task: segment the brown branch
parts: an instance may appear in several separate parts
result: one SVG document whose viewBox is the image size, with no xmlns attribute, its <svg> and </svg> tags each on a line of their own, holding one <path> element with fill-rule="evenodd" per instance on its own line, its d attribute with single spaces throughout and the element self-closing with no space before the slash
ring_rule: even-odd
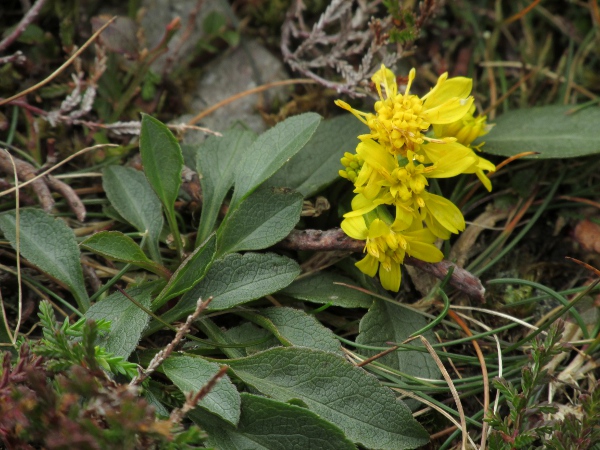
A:
<svg viewBox="0 0 600 450">
<path fill-rule="evenodd" d="M 75 214 L 80 223 L 84 221 L 86 216 L 86 210 L 80 198 L 70 186 L 51 175 L 45 177 L 47 185 L 54 191 L 63 196 L 70 208 Z"/>
<path fill-rule="evenodd" d="M 11 155 L 4 149 L 0 149 L 0 171 L 9 174 L 13 173 L 13 168 L 11 158 L 14 162 L 19 180 L 25 182 L 32 180 L 31 185 L 39 200 L 43 209 L 50 213 L 55 203 L 51 193 L 50 189 L 58 193 L 65 198 L 70 208 L 75 214 L 80 221 L 84 221 L 86 214 L 86 209 L 79 197 L 70 186 L 50 175 L 43 177 L 39 177 L 35 168 L 29 163 Z"/>
<path fill-rule="evenodd" d="M 8 151 L 4 149 L 0 149 L 0 171 L 9 174 L 13 174 L 13 161 L 17 173 L 18 179 L 25 182 L 34 179 L 37 175 L 35 168 L 28 163 L 20 159 L 10 155 Z M 51 211 L 54 205 L 54 201 L 49 188 L 43 179 L 39 178 L 31 182 L 32 187 L 41 204 L 42 208 L 47 212 Z"/>
<path fill-rule="evenodd" d="M 355 252 L 363 252 L 365 243 L 348 237 L 340 228 L 328 230 L 294 230 L 282 241 L 277 245 L 278 247 L 293 250 L 326 251 L 334 251 L 343 250 Z M 478 278 L 469 272 L 449 261 L 445 260 L 438 263 L 428 263 L 412 257 L 406 256 L 404 263 L 418 268 L 432 275 L 441 280 L 447 276 L 450 267 L 454 268 L 449 284 L 472 298 L 482 301 L 485 293 L 485 289 Z"/>
<path fill-rule="evenodd" d="M 0 65 L 6 64 L 9 63 L 24 64 L 27 60 L 27 59 L 22 52 L 23 51 L 18 51 L 14 53 L 14 54 L 1 57 L 0 58 Z"/>
<path fill-rule="evenodd" d="M 163 349 L 156 354 L 150 362 L 146 370 L 142 370 L 138 369 L 139 374 L 130 381 L 130 386 L 138 386 L 162 364 L 166 360 L 189 331 L 193 323 L 212 301 L 213 297 L 211 295 L 204 303 L 200 297 L 197 302 L 195 311 L 187 317 L 186 322 L 180 326 L 173 340 Z M 126 292 L 117 287 L 118 290 L 125 296 L 130 298 Z"/>
<path fill-rule="evenodd" d="M 35 19 L 44 5 L 47 0 L 37 0 L 35 3 L 24 16 L 19 23 L 11 33 L 4 39 L 0 43 L 0 52 L 2 52 L 8 48 L 24 31 Z"/>
<path fill-rule="evenodd" d="M 177 408 L 172 411 L 169 419 L 173 426 L 180 423 L 185 414 L 195 408 L 198 403 L 213 389 L 216 384 L 227 372 L 229 368 L 228 366 L 221 366 L 218 372 L 210 378 L 206 384 L 196 393 L 190 392 L 186 394 L 186 401 L 182 407 L 183 408 Z"/>
<path fill-rule="evenodd" d="M 105 24 L 97 31 L 76 51 L 57 69 L 49 76 L 40 82 L 8 98 L 0 100 L 0 106 L 11 102 L 37 90 L 47 84 L 55 78 L 65 69 L 87 49 L 93 42 L 116 18 L 116 15 Z"/>
</svg>

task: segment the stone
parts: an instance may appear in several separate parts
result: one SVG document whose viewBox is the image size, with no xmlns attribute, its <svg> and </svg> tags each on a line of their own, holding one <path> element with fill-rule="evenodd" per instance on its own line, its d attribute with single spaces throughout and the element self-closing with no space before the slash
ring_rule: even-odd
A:
<svg viewBox="0 0 600 450">
<path fill-rule="evenodd" d="M 173 59 L 173 66 L 187 54 L 194 51 L 194 48 L 200 39 L 204 36 L 203 23 L 205 19 L 211 12 L 216 11 L 226 16 L 233 14 L 226 2 L 211 0 L 205 0 L 197 12 L 194 24 L 189 33 L 186 29 L 188 25 L 188 19 L 198 6 L 198 0 L 143 0 L 140 6 L 143 10 L 141 21 L 141 26 L 144 31 L 148 49 L 155 48 L 164 36 L 167 25 L 174 19 L 179 17 L 181 21 L 181 27 L 169 42 L 168 51 L 153 62 L 152 69 L 157 73 L 162 73 L 169 59 Z"/>
<path fill-rule="evenodd" d="M 229 97 L 255 87 L 259 85 L 288 78 L 282 62 L 256 41 L 245 40 L 239 47 L 219 58 L 207 66 L 203 76 L 200 81 L 196 92 L 192 96 L 191 107 L 195 114 Z M 289 87 L 282 87 L 268 90 L 262 93 L 242 97 L 218 109 L 201 120 L 197 125 L 204 126 L 216 131 L 223 131 L 238 122 L 259 133 L 265 130 L 266 126 L 261 116 L 257 111 L 257 107 L 263 102 L 275 102 L 284 100 L 289 94 Z"/>
</svg>

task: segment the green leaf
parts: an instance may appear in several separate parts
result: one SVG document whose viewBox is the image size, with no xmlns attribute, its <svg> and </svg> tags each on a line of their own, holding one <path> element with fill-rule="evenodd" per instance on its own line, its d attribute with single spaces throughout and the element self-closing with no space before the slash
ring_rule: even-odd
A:
<svg viewBox="0 0 600 450">
<path fill-rule="evenodd" d="M 213 262 L 203 279 L 193 288 L 184 295 L 177 305 L 163 315 L 162 319 L 169 323 L 176 321 L 192 313 L 195 310 L 198 298 L 205 300 L 210 296 L 214 297 L 208 310 L 218 310 L 227 309 L 262 297 L 276 292 L 290 284 L 300 272 L 300 268 L 296 262 L 288 258 L 271 253 L 262 254 L 252 253 L 243 254 L 230 254 Z M 150 327 L 151 333 L 159 329 L 163 326 L 158 323 L 152 323 Z"/>
<path fill-rule="evenodd" d="M 183 356 L 171 356 L 162 363 L 161 368 L 170 380 L 184 393 L 197 392 L 203 388 L 206 384 L 220 369 L 220 365 L 205 360 L 199 357 Z M 239 393 L 228 377 L 224 376 L 197 405 L 217 415 L 230 424 L 235 426 L 238 422 L 240 417 L 240 406 L 241 402 Z"/>
<path fill-rule="evenodd" d="M 69 289 L 75 298 L 80 309 L 84 312 L 89 308 L 90 302 L 85 286 L 80 260 L 80 251 L 73 232 L 62 220 L 56 219 L 41 210 L 35 209 L 24 209 L 20 211 L 19 227 L 20 239 L 20 254 L 36 267 L 61 283 Z M 11 245 L 16 249 L 16 230 L 17 226 L 15 212 L 11 211 L 0 215 L 0 228 Z"/>
<path fill-rule="evenodd" d="M 155 392 L 156 385 L 154 381 L 150 379 L 149 384 L 145 386 L 142 394 L 144 399 L 147 401 L 150 406 L 154 407 L 156 417 L 160 419 L 168 419 L 170 415 L 170 412 L 161 402 L 158 395 Z M 165 389 L 160 389 L 161 394 Z M 159 386 L 162 388 L 164 386 Z"/>
<path fill-rule="evenodd" d="M 509 157 L 523 152 L 534 151 L 540 153 L 529 158 L 541 159 L 578 157 L 600 153 L 600 139 L 597 129 L 597 125 L 600 121 L 600 107 L 588 107 L 572 114 L 566 114 L 577 106 L 571 105 L 555 105 L 513 110 L 499 116 L 495 121 L 495 125 L 489 133 L 481 138 L 475 143 L 484 142 L 483 150 L 487 153 Z"/>
<path fill-rule="evenodd" d="M 258 189 L 243 200 L 239 206 L 233 213 L 229 214 L 218 230 L 218 254 L 222 255 L 244 250 L 260 250 L 273 245 L 286 237 L 294 227 L 300 218 L 300 214 L 302 210 L 303 197 L 299 193 L 285 189 L 275 188 Z"/>
<path fill-rule="evenodd" d="M 259 136 L 250 148 L 245 151 L 237 168 L 235 176 L 235 188 L 230 207 L 235 208 L 241 200 L 271 176 L 306 144 L 315 131 L 321 119 L 320 115 L 313 113 L 307 113 L 289 118 Z"/>
<path fill-rule="evenodd" d="M 334 283 L 342 283 L 352 285 L 356 285 L 355 281 L 341 275 L 321 271 L 314 275 L 307 277 L 303 277 L 295 281 L 289 286 L 282 291 L 282 293 L 291 297 L 302 300 L 323 304 L 331 303 L 333 305 L 348 308 L 369 308 L 373 302 L 373 298 L 364 292 Z"/>
<path fill-rule="evenodd" d="M 10 331 L 6 328 L 6 324 L 4 320 L 0 320 L 0 343 L 3 344 L 11 344 L 12 346 L 12 341 Z"/>
<path fill-rule="evenodd" d="M 213 295 L 213 300 L 209 306 L 208 310 L 216 310 L 227 309 L 276 292 L 290 284 L 300 272 L 300 268 L 296 262 L 286 257 L 270 253 L 261 254 L 253 253 L 242 254 L 231 254 L 214 262 L 204 279 L 194 289 L 184 296 L 184 301 L 188 299 L 195 301 L 198 297 L 206 298 Z"/>
<path fill-rule="evenodd" d="M 215 35 L 220 32 L 222 28 L 226 26 L 226 19 L 222 13 L 213 10 L 206 16 L 203 22 L 203 31 L 205 35 Z"/>
<path fill-rule="evenodd" d="M 273 334 L 264 328 L 260 328 L 249 322 L 243 322 L 241 325 L 233 327 L 224 331 L 224 335 L 230 343 L 236 344 L 246 344 L 247 346 L 242 349 L 246 350 L 238 357 L 247 356 L 280 345 L 280 344 Z M 257 344 L 247 345 L 258 341 L 264 341 Z"/>
<path fill-rule="evenodd" d="M 299 347 L 273 348 L 249 357 L 227 361 L 230 367 L 240 379 L 262 393 L 282 402 L 298 399 L 306 404 L 310 410 L 341 428 L 349 439 L 368 448 L 387 449 L 402 449 L 415 448 L 428 442 L 428 434 L 412 416 L 409 410 L 403 402 L 396 398 L 392 391 L 380 385 L 376 378 L 345 360 L 345 358 L 326 352 Z"/>
<path fill-rule="evenodd" d="M 216 237 L 214 234 L 200 246 L 183 262 L 172 276 L 163 290 L 155 300 L 153 306 L 154 311 L 172 298 L 182 294 L 188 291 L 196 285 L 204 276 L 215 254 L 216 248 Z"/>
<path fill-rule="evenodd" d="M 109 259 L 132 264 L 138 266 L 155 273 L 165 278 L 169 278 L 169 272 L 162 266 L 149 260 L 137 243 L 131 238 L 118 231 L 101 231 L 91 236 L 80 244 L 82 247 L 106 258 Z"/>
<path fill-rule="evenodd" d="M 269 319 L 277 329 L 279 333 L 295 346 L 301 346 L 335 353 L 339 355 L 343 355 L 340 344 L 331 330 L 322 325 L 315 317 L 297 309 L 285 307 L 273 307 L 261 311 L 261 315 Z"/>
<path fill-rule="evenodd" d="M 183 167 L 183 158 L 180 146 L 176 139 L 168 128 L 158 120 L 143 113 L 140 137 L 140 152 L 145 174 L 150 184 L 165 207 L 166 212 L 174 211 L 174 204 L 178 196 L 181 183 L 181 175 Z"/>
<path fill-rule="evenodd" d="M 342 115 L 334 118 L 322 121 L 309 142 L 265 183 L 267 186 L 286 187 L 291 188 L 299 192 L 306 198 L 314 195 L 339 178 L 338 172 L 342 167 L 340 160 L 345 152 L 352 152 L 359 142 L 357 136 L 366 133 L 368 128 L 352 115 Z"/>
<path fill-rule="evenodd" d="M 220 36 L 222 39 L 226 41 L 228 45 L 232 47 L 236 47 L 239 43 L 240 39 L 240 33 L 236 31 L 232 30 L 225 30 Z"/>
<path fill-rule="evenodd" d="M 224 199 L 234 182 L 234 178 L 239 161 L 242 155 L 252 144 L 256 138 L 255 133 L 249 131 L 231 130 L 224 133 L 223 137 L 211 136 L 198 148 L 196 155 L 196 167 L 199 175 L 203 196 L 203 203 L 197 239 L 197 243 L 204 241 L 213 230 L 220 209 Z"/>
<path fill-rule="evenodd" d="M 116 292 L 96 303 L 87 311 L 86 318 L 94 320 L 106 319 L 111 322 L 110 332 L 97 343 L 115 355 L 127 359 L 139 343 L 143 332 L 149 322 L 149 315 L 127 298 L 121 292 Z M 151 293 L 154 288 L 154 284 L 146 284 L 142 286 L 125 290 L 128 294 L 144 307 L 148 308 L 151 302 Z"/>
<path fill-rule="evenodd" d="M 208 445 L 223 450 L 238 450 L 242 449 L 263 450 L 304 450 L 308 449 L 331 450 L 352 450 L 357 448 L 347 439 L 339 428 L 321 418 L 316 414 L 304 408 L 246 393 L 241 393 L 241 415 L 237 429 L 213 416 L 195 411 L 190 412 L 190 418 L 209 434 Z"/>
<path fill-rule="evenodd" d="M 363 345 L 381 347 L 385 347 L 387 342 L 401 343 L 413 333 L 426 326 L 427 323 L 423 316 L 412 310 L 384 301 L 376 299 L 373 305 L 361 320 L 359 327 L 359 334 L 355 342 Z M 439 378 L 440 373 L 435 362 L 427 352 L 413 351 L 402 351 L 398 350 L 382 357 L 377 361 L 404 373 L 414 376 L 432 379 Z M 369 357 L 379 353 L 374 350 L 361 349 L 361 353 Z M 436 338 L 431 331 L 423 334 L 428 340 L 432 341 Z M 423 348 L 422 343 L 418 340 L 413 340 L 409 345 Z"/>
<path fill-rule="evenodd" d="M 183 168 L 183 155 L 179 144 L 171 132 L 163 123 L 148 115 L 143 114 L 140 135 L 140 153 L 146 177 L 162 203 L 175 246 L 181 258 L 183 258 L 183 248 L 175 212 L 175 202 L 178 196 L 181 183 L 181 175 Z"/>
<path fill-rule="evenodd" d="M 155 262 L 160 263 L 161 259 L 158 244 L 158 240 L 164 224 L 160 200 L 159 200 L 143 173 L 129 167 L 109 166 L 103 170 L 103 188 L 112 205 L 119 214 L 139 231 L 148 234 L 147 244 L 150 255 Z"/>
</svg>

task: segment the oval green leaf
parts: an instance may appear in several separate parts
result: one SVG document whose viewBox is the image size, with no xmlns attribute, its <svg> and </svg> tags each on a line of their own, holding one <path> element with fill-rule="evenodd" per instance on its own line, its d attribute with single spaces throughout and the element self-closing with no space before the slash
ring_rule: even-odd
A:
<svg viewBox="0 0 600 450">
<path fill-rule="evenodd" d="M 205 300 L 212 295 L 213 299 L 208 308 L 210 310 L 221 310 L 231 308 L 279 291 L 290 284 L 300 272 L 300 267 L 296 262 L 288 258 L 271 253 L 260 254 L 256 253 L 247 253 L 243 255 L 235 253 L 216 260 L 212 264 L 203 279 L 190 290 L 186 292 L 176 306 L 161 316 L 164 321 L 171 323 L 192 313 L 195 309 L 199 298 Z M 163 327 L 162 324 L 153 321 L 149 328 L 148 335 Z"/>
<path fill-rule="evenodd" d="M 99 340 L 98 345 L 105 347 L 107 351 L 127 359 L 139 343 L 143 331 L 146 327 L 150 318 L 148 314 L 120 292 L 116 292 L 96 303 L 87 311 L 86 318 L 94 320 L 104 319 L 111 323 L 110 332 Z M 127 294 L 133 298 L 144 307 L 148 308 L 151 302 L 151 293 L 155 287 L 152 283 L 148 283 L 143 286 L 126 290 Z"/>
<path fill-rule="evenodd" d="M 255 133 L 244 130 L 229 130 L 223 134 L 223 137 L 211 136 L 196 150 L 196 167 L 199 175 L 203 196 L 203 202 L 198 234 L 197 242 L 203 242 L 213 230 L 222 203 L 233 184 L 237 166 L 243 154 L 252 144 L 256 138 Z"/>
<path fill-rule="evenodd" d="M 393 342 L 400 343 L 407 339 L 411 334 L 425 327 L 427 323 L 423 316 L 412 310 L 384 301 L 376 299 L 373 305 L 360 321 L 359 332 L 356 342 L 363 345 L 381 347 L 385 347 L 387 342 Z M 439 378 L 440 372 L 435 362 L 428 353 L 419 351 L 406 351 L 398 350 L 380 358 L 378 362 L 389 366 L 401 372 L 417 377 L 432 379 Z M 379 352 L 374 350 L 361 349 L 361 353 L 369 358 Z M 427 332 L 423 335 L 430 341 L 436 340 L 432 332 Z M 423 346 L 419 340 L 413 340 L 409 345 L 417 346 L 423 348 Z"/>
<path fill-rule="evenodd" d="M 282 402 L 297 400 L 304 402 L 310 410 L 339 427 L 349 439 L 369 448 L 396 450 L 416 448 L 428 442 L 428 434 L 414 418 L 406 405 L 396 397 L 391 390 L 380 385 L 377 379 L 340 356 L 327 352 L 299 347 L 279 347 L 249 357 L 226 361 L 237 377 L 262 393 Z"/>
<path fill-rule="evenodd" d="M 172 210 L 178 195 L 181 184 L 181 175 L 183 167 L 183 157 L 179 143 L 168 128 L 158 120 L 143 113 L 140 135 L 140 152 L 145 174 L 150 184 L 168 211 Z"/>
<path fill-rule="evenodd" d="M 117 166 L 109 166 L 103 170 L 103 188 L 112 205 L 120 215 L 142 233 L 148 233 L 147 242 L 149 253 L 155 262 L 161 262 L 158 241 L 164 223 L 160 201 L 153 190 L 144 174 L 132 168 Z"/>
<path fill-rule="evenodd" d="M 161 369 L 184 394 L 191 392 L 195 393 L 202 389 L 206 384 L 220 369 L 219 365 L 205 360 L 199 357 L 183 356 L 171 356 L 162 363 Z M 200 401 L 198 405 L 223 419 L 230 424 L 236 426 L 240 417 L 240 406 L 241 402 L 239 393 L 228 377 L 224 375 L 204 398 Z"/>
<path fill-rule="evenodd" d="M 308 314 L 301 310 L 287 307 L 272 307 L 261 311 L 261 315 L 269 319 L 280 334 L 289 341 L 292 345 L 306 347 L 331 352 L 339 355 L 343 355 L 340 344 L 331 330 L 322 325 L 313 315 Z"/>
<path fill-rule="evenodd" d="M 234 193 L 231 204 L 232 209 L 236 207 L 241 199 L 248 195 L 271 176 L 303 147 L 314 133 L 321 119 L 317 113 L 305 113 L 287 119 L 262 134 L 256 139 L 251 147 L 246 150 L 239 164 L 236 169 Z"/>
<path fill-rule="evenodd" d="M 348 308 L 369 308 L 373 302 L 373 298 L 369 295 L 361 291 L 344 286 L 336 283 L 341 283 L 351 285 L 358 284 L 351 279 L 338 274 L 321 271 L 314 275 L 303 277 L 295 281 L 289 286 L 282 291 L 282 293 L 291 297 L 298 299 L 316 303 L 325 304 L 329 303 L 333 305 Z"/>
<path fill-rule="evenodd" d="M 573 105 L 545 106 L 510 111 L 498 117 L 491 131 L 476 142 L 484 142 L 483 151 L 487 153 L 509 157 L 524 152 L 534 151 L 539 153 L 528 158 L 545 159 L 578 157 L 600 153 L 600 136 L 598 132 L 598 125 L 600 121 L 600 108 L 595 106 L 573 112 L 577 107 Z"/>
<path fill-rule="evenodd" d="M 221 450 L 237 450 L 242 449 L 265 450 L 303 450 L 308 449 L 331 450 L 353 450 L 357 449 L 344 435 L 340 429 L 305 408 L 246 393 L 241 393 L 241 415 L 237 428 L 232 426 L 217 418 L 197 410 L 190 412 L 190 418 L 209 433 L 208 445 Z"/>
<path fill-rule="evenodd" d="M 293 157 L 271 177 L 267 180 L 266 186 L 287 187 L 298 191 L 305 197 L 313 196 L 339 178 L 338 172 L 342 167 L 340 160 L 345 152 L 353 152 L 359 141 L 357 136 L 366 133 L 368 128 L 353 116 L 348 114 L 322 121 L 308 143 Z"/>
<path fill-rule="evenodd" d="M 218 254 L 222 255 L 244 250 L 260 250 L 271 246 L 285 238 L 298 222 L 302 210 L 303 196 L 299 193 L 283 188 L 261 188 L 244 199 L 233 213 L 229 214 L 218 230 Z"/>
<path fill-rule="evenodd" d="M 101 231 L 91 236 L 80 244 L 86 249 L 109 259 L 132 264 L 138 266 L 155 273 L 163 277 L 169 278 L 169 273 L 165 268 L 160 265 L 155 263 L 148 258 L 136 242 L 131 238 L 118 231 Z"/>
<path fill-rule="evenodd" d="M 62 220 L 56 219 L 41 210 L 35 209 L 22 209 L 20 213 L 19 224 L 20 238 L 19 253 L 35 266 L 67 287 L 75 298 L 80 309 L 84 312 L 89 308 L 90 302 L 85 286 L 80 259 L 80 251 L 73 232 Z M 0 215 L 0 228 L 11 245 L 16 248 L 16 213 L 12 211 Z"/>
</svg>

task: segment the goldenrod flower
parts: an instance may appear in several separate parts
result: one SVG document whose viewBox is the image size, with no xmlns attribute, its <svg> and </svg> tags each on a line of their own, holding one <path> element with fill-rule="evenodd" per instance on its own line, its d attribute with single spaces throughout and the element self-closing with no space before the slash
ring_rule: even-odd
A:
<svg viewBox="0 0 600 450">
<path fill-rule="evenodd" d="M 419 97 L 409 93 L 415 77 L 415 69 L 410 70 L 405 94 L 399 94 L 395 74 L 383 66 L 372 77 L 379 95 L 374 114 L 361 112 L 339 99 L 336 104 L 352 113 L 370 128 L 370 134 L 361 135 L 355 154 L 345 153 L 341 161 L 344 169 L 339 172 L 341 176 L 353 182 L 356 194 L 352 201 L 352 211 L 345 214 L 341 226 L 345 233 L 352 238 L 365 241 L 364 251 L 367 255 L 355 265 L 367 275 L 374 276 L 378 273 L 383 287 L 398 292 L 401 280 L 400 266 L 407 254 L 428 262 L 439 262 L 444 255 L 432 244 L 437 238 L 446 239 L 466 228 L 462 212 L 448 199 L 428 192 L 429 178 L 449 178 L 464 173 L 475 173 L 489 191 L 492 185 L 485 172 L 494 172 L 495 167 L 492 163 L 478 156 L 470 146 L 474 139 L 487 132 L 486 117 L 473 117 L 475 109 L 471 95 L 472 80 L 462 77 L 448 79 L 447 73 L 440 76 L 434 88 L 426 95 Z M 435 137 L 425 136 L 432 126 Z M 396 208 L 393 220 L 388 207 Z"/>
<path fill-rule="evenodd" d="M 472 150 L 461 145 L 446 155 L 437 159 L 435 164 L 426 166 L 420 163 L 417 158 L 410 150 L 407 154 L 408 159 L 402 167 L 399 163 L 397 157 L 389 153 L 379 144 L 370 139 L 357 145 L 357 154 L 365 161 L 355 184 L 358 195 L 352 203 L 353 210 L 344 217 L 355 217 L 366 213 L 383 204 L 396 206 L 396 220 L 408 227 L 415 217 L 426 222 L 436 236 L 446 239 L 452 234 L 464 230 L 465 225 L 463 216 L 455 205 L 447 199 L 427 192 L 428 178 L 446 178 L 455 176 L 475 166 L 477 162 Z M 363 171 L 368 172 L 369 177 L 362 177 Z M 453 144 L 438 144 L 441 146 Z"/>
<path fill-rule="evenodd" d="M 381 283 L 384 288 L 396 292 L 400 289 L 401 278 L 400 266 L 403 262 L 406 254 L 428 262 L 437 262 L 442 260 L 443 254 L 433 244 L 435 237 L 429 230 L 423 228 L 407 230 L 396 221 L 390 225 L 378 217 L 371 221 L 368 226 L 364 215 L 345 219 L 341 225 L 346 234 L 353 238 L 366 241 L 364 251 L 368 254 L 355 265 L 364 273 L 374 277 L 378 270 Z"/>
<path fill-rule="evenodd" d="M 346 103 L 340 100 L 335 100 L 337 105 L 349 111 L 370 128 L 370 134 L 359 136 L 360 139 L 375 139 L 392 154 L 406 156 L 408 150 L 417 152 L 424 141 L 432 139 L 424 135 L 431 125 L 441 125 L 453 123 L 463 117 L 469 110 L 473 102 L 473 98 L 469 96 L 472 88 L 472 80 L 464 77 L 457 77 L 449 79 L 447 72 L 440 76 L 435 87 L 427 94 L 420 98 L 416 95 L 411 95 L 410 91 L 416 72 L 414 68 L 410 70 L 407 86 L 404 94 L 398 94 L 398 87 L 393 72 L 382 65 L 380 70 L 373 75 L 372 80 L 375 84 L 380 98 L 375 104 L 375 114 L 362 112 L 354 109 Z"/>
</svg>

